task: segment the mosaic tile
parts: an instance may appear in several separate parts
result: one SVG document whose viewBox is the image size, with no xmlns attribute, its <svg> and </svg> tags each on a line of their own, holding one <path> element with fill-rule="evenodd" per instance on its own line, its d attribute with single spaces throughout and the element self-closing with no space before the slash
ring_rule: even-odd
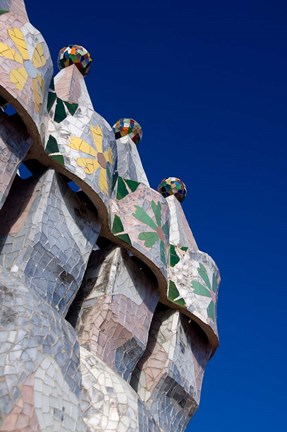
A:
<svg viewBox="0 0 287 432">
<path fill-rule="evenodd" d="M 54 82 L 52 81 L 48 95 L 47 108 L 48 112 L 50 113 L 53 107 L 53 120 L 58 123 L 61 123 L 69 114 L 73 116 L 77 110 L 78 108 L 78 103 L 72 103 L 64 100 L 59 97 L 58 96 L 55 90 L 54 86 Z"/>
<path fill-rule="evenodd" d="M 113 248 L 108 250 L 99 257 L 99 252 L 94 252 L 94 258 L 90 262 L 81 288 L 84 297 L 81 306 L 81 310 L 76 327 L 81 345 L 99 357 L 109 366 L 119 373 L 125 380 L 129 381 L 132 372 L 138 361 L 145 350 L 147 342 L 151 320 L 160 295 L 155 288 L 155 280 L 140 269 L 139 264 L 129 257 L 127 253 L 119 248 Z"/>
<path fill-rule="evenodd" d="M 204 324 L 204 329 L 212 340 L 216 347 L 218 343 L 218 334 L 216 320 L 216 309 L 218 294 L 218 288 L 220 281 L 220 277 L 218 269 L 213 260 L 206 254 L 199 251 L 185 250 L 179 247 L 172 247 L 174 255 L 173 260 L 169 269 L 169 285 L 167 293 L 167 298 L 171 301 L 183 306 Z"/>
<path fill-rule="evenodd" d="M 133 432 L 160 432 L 159 428 L 156 424 L 148 410 L 143 404 L 134 390 L 118 375 L 103 362 L 84 348 L 81 348 L 81 366 L 83 393 L 82 406 L 83 418 L 90 432 L 98 431 Z"/>
<path fill-rule="evenodd" d="M 169 229 L 169 210 L 165 199 L 151 189 L 142 184 L 137 185 L 136 187 L 129 185 L 128 180 L 119 177 L 115 189 L 115 199 L 111 202 L 112 224 L 112 229 L 119 229 L 119 218 L 123 227 L 123 232 L 119 233 L 114 232 L 117 237 L 127 235 L 133 247 L 137 249 L 149 258 L 162 272 L 165 276 L 168 257 Z"/>
<path fill-rule="evenodd" d="M 149 183 L 146 174 L 142 165 L 138 150 L 134 143 L 128 134 L 125 136 L 116 140 L 118 158 L 117 169 L 117 175 L 125 179 L 129 179 L 143 184 L 149 187 Z"/>
<path fill-rule="evenodd" d="M 33 177 L 24 181 L 18 178 L 12 188 L 11 193 L 2 210 L 1 218 L 0 237 L 1 250 L 0 257 L 0 264 L 37 291 L 48 303 L 53 305 L 60 312 L 65 315 L 81 284 L 90 254 L 96 242 L 100 229 L 97 219 L 67 186 L 61 177 L 51 170 L 43 174 L 40 179 Z"/>
<path fill-rule="evenodd" d="M 137 148 L 142 136 L 141 126 L 134 119 L 122 118 L 112 127 L 94 110 L 84 78 L 91 65 L 90 55 L 80 46 L 70 46 L 61 50 L 58 59 L 60 71 L 51 82 L 52 64 L 48 48 L 42 36 L 30 23 L 22 0 L 0 0 L 0 217 L 0 407 L 0 431 L 83 431 L 155 432 L 173 430 L 182 431 L 199 404 L 203 375 L 206 363 L 217 347 L 216 306 L 220 276 L 214 260 L 199 250 L 180 203 L 186 195 L 186 187 L 178 178 L 166 178 L 159 186 L 159 193 L 150 188 Z M 34 158 L 32 176 L 25 180 L 15 176 L 19 165 L 26 158 Z M 8 117 L 1 107 L 11 103 L 18 114 Z M 72 188 L 82 187 L 78 194 L 67 187 L 68 181 Z"/>
<path fill-rule="evenodd" d="M 214 262 L 210 257 L 199 250 L 180 204 L 174 196 L 170 196 L 166 199 L 168 204 L 170 212 L 170 243 L 169 258 L 167 299 L 173 303 L 186 309 L 196 320 L 202 327 L 207 334 L 215 350 L 218 344 L 218 335 L 216 321 L 216 306 L 220 279 L 219 272 Z M 205 284 L 202 288 L 200 284 Z"/>
<path fill-rule="evenodd" d="M 3 10 L 19 16 L 19 17 L 27 19 L 27 14 L 24 0 L 1 0 L 0 3 L 0 8 Z"/>
<path fill-rule="evenodd" d="M 58 430 L 62 432 L 85 432 L 87 429 L 81 416 L 80 401 L 71 391 L 56 361 L 51 356 L 46 356 L 39 365 L 35 373 L 33 391 L 34 389 L 35 411 L 41 431 L 53 431 Z"/>
<path fill-rule="evenodd" d="M 117 140 L 122 138 L 129 135 L 130 139 L 135 143 L 133 144 L 139 144 L 142 138 L 143 132 L 141 127 L 138 122 L 137 123 L 134 119 L 128 118 L 121 118 L 114 124 L 113 129 Z"/>
<path fill-rule="evenodd" d="M 169 177 L 162 180 L 157 189 L 159 193 L 160 193 L 165 197 L 171 196 L 171 195 L 175 196 L 181 203 L 184 200 L 187 194 L 187 190 L 185 184 L 179 179 L 175 177 Z"/>
<path fill-rule="evenodd" d="M 34 375 L 30 375 L 23 383 L 20 387 L 21 389 L 21 395 L 15 404 L 12 410 L 5 418 L 0 428 L 1 432 L 11 432 L 17 430 L 24 432 L 41 432 L 40 426 L 36 415 L 35 408 L 35 404 L 33 392 L 34 392 Z"/>
<path fill-rule="evenodd" d="M 76 66 L 73 65 L 68 68 L 61 70 L 54 78 L 51 83 L 50 88 L 50 92 L 53 92 L 59 98 L 67 103 L 72 105 L 76 104 L 81 107 L 89 108 L 94 111 L 93 105 L 88 92 L 85 81 L 82 75 Z"/>
<path fill-rule="evenodd" d="M 59 69 L 66 68 L 74 64 L 77 68 L 84 76 L 88 74 L 92 63 L 92 59 L 88 51 L 84 47 L 77 45 L 69 45 L 69 46 L 62 48 L 59 53 L 58 58 L 58 65 Z"/>
<path fill-rule="evenodd" d="M 13 181 L 17 172 L 18 167 L 26 155 L 32 143 L 27 134 L 19 119 L 9 117 L 0 111 L 0 210 L 6 199 Z"/>
<path fill-rule="evenodd" d="M 45 147 L 45 152 L 54 160 L 59 163 L 86 183 L 97 193 L 102 201 L 107 204 L 111 192 L 114 169 L 117 159 L 114 135 L 111 128 L 105 120 L 93 110 L 83 77 L 74 65 L 62 70 L 54 79 L 54 83 L 50 91 L 50 97 L 48 104 L 50 118 Z M 63 79 L 65 83 L 65 90 L 61 90 Z"/>
<path fill-rule="evenodd" d="M 48 48 L 40 32 L 35 29 L 29 22 L 23 1 L 18 0 L 7 3 L 10 13 L 0 14 L 0 65 L 1 69 L 0 88 L 0 94 L 5 98 L 11 98 L 15 103 L 25 109 L 22 113 L 28 123 L 32 120 L 40 135 L 43 137 L 43 133 L 47 123 L 46 110 L 47 91 L 52 75 L 53 68 Z M 6 11 L 5 5 L 5 1 L 2 8 Z"/>
<path fill-rule="evenodd" d="M 41 422 L 35 408 L 44 409 L 32 390 L 39 389 L 38 380 L 43 387 L 50 385 L 39 367 L 42 361 L 43 367 L 50 364 L 50 355 L 53 359 L 54 367 L 57 363 L 57 370 L 60 370 L 65 382 L 65 398 L 79 401 L 81 377 L 79 369 L 79 348 L 75 332 L 68 323 L 31 288 L 27 287 L 10 273 L 0 269 L 0 340 L 7 341 L 0 344 L 0 374 L 2 378 L 0 384 L 0 418 L 10 426 L 14 419 L 15 428 L 18 421 L 25 422 L 27 418 L 27 408 L 31 411 L 28 417 L 31 421 L 30 430 L 37 430 L 36 425 Z M 52 388 L 61 393 L 63 386 L 63 381 L 58 384 L 57 377 L 52 384 Z M 61 384 L 61 388 L 55 388 Z"/>
<path fill-rule="evenodd" d="M 176 246 L 185 247 L 189 248 L 192 250 L 197 251 L 198 247 L 181 205 L 179 201 L 173 196 L 169 196 L 166 200 L 169 207 L 170 215 L 170 224 L 169 239 L 170 243 Z"/>
<path fill-rule="evenodd" d="M 205 367 L 212 351 L 204 332 L 179 312 L 166 309 L 155 313 L 151 328 L 150 336 L 146 352 L 139 362 L 132 378 L 132 385 L 151 413 L 162 431 L 172 431 L 175 424 L 178 432 L 184 431 L 189 420 L 196 410 L 199 404 L 202 380 Z"/>
<path fill-rule="evenodd" d="M 150 186 L 140 158 L 136 144 L 138 144 L 142 137 L 142 130 L 139 124 L 134 119 L 119 119 L 113 127 L 115 135 L 117 148 L 118 160 L 116 170 L 117 175 L 125 179 L 128 179 Z"/>
</svg>

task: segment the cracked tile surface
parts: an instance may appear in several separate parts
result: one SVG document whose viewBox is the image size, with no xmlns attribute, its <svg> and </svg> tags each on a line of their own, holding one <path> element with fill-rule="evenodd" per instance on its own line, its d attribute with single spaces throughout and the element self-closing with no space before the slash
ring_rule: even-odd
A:
<svg viewBox="0 0 287 432">
<path fill-rule="evenodd" d="M 142 137 L 141 127 L 132 119 L 120 119 L 114 130 L 94 109 L 83 76 L 72 59 L 61 64 L 64 68 L 51 80 L 53 69 L 48 47 L 40 32 L 30 25 L 23 0 L 0 0 L 0 251 L 0 432 L 15 432 L 83 432 L 87 431 L 154 432 L 182 431 L 199 405 L 202 381 L 206 363 L 217 347 L 216 307 L 220 277 L 215 263 L 209 256 L 199 250 L 180 204 L 173 196 L 165 198 L 150 187 L 136 146 Z M 35 170 L 31 178 L 23 180 L 16 175 L 19 164 L 29 159 Z M 75 194 L 66 184 L 70 180 L 78 182 L 82 190 Z M 18 113 L 9 117 L 2 111 L 10 102 Z"/>
<path fill-rule="evenodd" d="M 0 111 L 0 209 L 1 209 L 8 195 L 11 186 L 17 172 L 18 167 L 26 155 L 32 143 L 23 127 L 18 119 L 12 119 Z"/>
<path fill-rule="evenodd" d="M 81 284 L 90 254 L 96 242 L 100 229 L 96 215 L 91 212 L 66 185 L 62 178 L 51 169 L 38 178 L 33 178 L 22 181 L 18 177 L 1 212 L 0 243 L 1 247 L 0 258 L 0 263 L 2 267 L 8 270 L 32 287 L 49 303 L 65 315 Z"/>
<path fill-rule="evenodd" d="M 139 362 L 132 378 L 132 385 L 150 411 L 162 431 L 170 431 L 176 424 L 176 430 L 180 432 L 184 430 L 190 418 L 195 412 L 199 404 L 202 380 L 205 367 L 211 353 L 211 348 L 203 332 L 198 333 L 198 329 L 192 324 L 188 322 L 188 318 L 176 311 L 167 310 L 155 312 L 151 328 L 150 336 L 146 352 Z"/>
<path fill-rule="evenodd" d="M 78 399 L 80 395 L 81 377 L 79 367 L 79 347 L 75 331 L 61 316 L 57 311 L 46 303 L 33 289 L 26 286 L 5 270 L 0 269 L 0 294 L 1 298 L 0 307 L 0 375 L 2 379 L 0 386 L 0 418 L 4 418 L 11 413 L 24 393 L 23 386 L 27 385 L 27 379 L 36 373 L 35 379 L 39 379 L 39 365 L 49 356 L 53 358 L 66 382 L 66 388 Z M 55 380 L 53 386 L 58 385 Z M 28 404 L 33 405 L 31 399 Z M 32 387 L 36 388 L 34 383 Z"/>
<path fill-rule="evenodd" d="M 154 281 L 141 269 L 139 264 L 131 259 L 121 248 L 112 248 L 99 258 L 99 252 L 95 253 L 95 259 L 90 263 L 81 290 L 86 291 L 76 329 L 79 336 L 80 344 L 99 357 L 109 366 L 115 370 L 125 379 L 129 381 L 131 374 L 139 359 L 145 350 L 152 318 L 159 296 L 154 286 Z"/>
</svg>

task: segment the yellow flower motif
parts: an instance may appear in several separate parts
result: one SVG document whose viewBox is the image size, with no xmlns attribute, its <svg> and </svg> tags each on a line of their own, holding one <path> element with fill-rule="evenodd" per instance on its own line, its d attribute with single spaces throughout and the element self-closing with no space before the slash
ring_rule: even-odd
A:
<svg viewBox="0 0 287 432">
<path fill-rule="evenodd" d="M 111 148 L 103 152 L 102 142 L 103 138 L 102 129 L 98 126 L 91 126 L 90 128 L 95 146 L 95 148 L 82 139 L 74 136 L 70 138 L 69 146 L 73 149 L 86 154 L 91 157 L 81 157 L 77 159 L 78 166 L 83 167 L 86 174 L 92 174 L 98 170 L 100 171 L 99 180 L 99 185 L 101 190 L 106 194 L 108 193 L 107 168 L 107 163 L 113 164 L 113 158 Z"/>
<path fill-rule="evenodd" d="M 32 85 L 34 97 L 36 113 L 40 111 L 40 107 L 43 99 L 44 85 L 44 80 L 37 70 L 46 64 L 46 59 L 44 55 L 43 47 L 42 43 L 37 43 L 31 60 L 22 31 L 17 28 L 10 29 L 8 29 L 8 33 L 18 51 L 16 51 L 9 46 L 1 42 L 0 43 L 0 56 L 14 61 L 22 65 L 19 68 L 11 70 L 10 75 L 10 79 L 11 83 L 15 84 L 16 88 L 21 91 L 24 87 L 27 81 L 28 77 L 32 77 Z"/>
</svg>

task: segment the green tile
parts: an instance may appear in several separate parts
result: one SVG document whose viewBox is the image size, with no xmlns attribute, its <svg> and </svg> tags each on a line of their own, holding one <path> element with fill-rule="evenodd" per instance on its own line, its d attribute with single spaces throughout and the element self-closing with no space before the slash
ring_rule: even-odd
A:
<svg viewBox="0 0 287 432">
<path fill-rule="evenodd" d="M 53 155 L 49 157 L 52 157 L 50 158 L 56 161 L 58 163 L 63 166 L 65 166 L 64 159 L 62 155 Z"/>
<path fill-rule="evenodd" d="M 117 199 L 120 200 L 122 199 L 129 194 L 129 193 L 123 180 L 121 177 L 118 177 L 117 195 Z"/>
<path fill-rule="evenodd" d="M 207 313 L 210 318 L 214 321 L 215 321 L 215 305 L 213 301 L 211 301 L 207 309 Z"/>
<path fill-rule="evenodd" d="M 128 234 L 120 234 L 116 236 L 118 237 L 117 238 L 121 239 L 121 240 L 130 245 L 132 245 L 132 243 Z"/>
<path fill-rule="evenodd" d="M 59 149 L 57 141 L 52 135 L 49 135 L 49 137 L 45 150 L 45 152 L 49 154 L 52 153 L 58 153 L 59 151 Z"/>
<path fill-rule="evenodd" d="M 56 94 L 53 92 L 49 92 L 48 94 L 47 109 L 49 113 L 54 103 L 57 98 Z"/>
<path fill-rule="evenodd" d="M 170 244 L 170 265 L 171 267 L 175 267 L 178 263 L 180 261 L 180 257 L 178 255 L 176 251 L 176 247 L 174 245 Z M 181 250 L 185 252 L 188 250 L 188 247 L 180 247 L 180 251 Z"/>
<path fill-rule="evenodd" d="M 180 294 L 174 282 L 173 281 L 169 281 L 168 295 L 168 299 L 174 303 L 175 303 L 181 306 L 186 307 L 186 304 L 183 298 L 181 298 L 177 300 L 174 299 L 177 299 L 180 295 Z"/>
<path fill-rule="evenodd" d="M 59 123 L 63 121 L 67 116 L 64 105 L 63 101 L 61 99 L 57 98 L 56 110 L 55 111 L 54 120 Z"/>
<path fill-rule="evenodd" d="M 72 103 L 64 102 L 64 103 L 66 106 L 68 110 L 72 116 L 74 115 L 78 107 L 78 104 L 76 103 Z"/>
<path fill-rule="evenodd" d="M 173 267 L 177 265 L 180 260 L 180 258 L 178 256 L 176 252 L 176 249 L 174 245 L 170 245 L 170 266 Z"/>
<path fill-rule="evenodd" d="M 140 240 L 144 241 L 145 248 L 146 247 L 152 247 L 159 239 L 158 234 L 155 232 L 142 232 L 144 233 L 140 233 L 138 237 Z"/>
<path fill-rule="evenodd" d="M 166 267 L 167 264 L 165 249 L 165 246 L 162 240 L 160 242 L 160 254 L 161 260 Z"/>
<path fill-rule="evenodd" d="M 211 297 L 210 290 L 199 282 L 200 281 L 194 280 L 193 280 L 191 284 L 193 291 L 195 294 L 207 297 Z"/>
<path fill-rule="evenodd" d="M 136 212 L 132 215 L 141 222 L 147 225 L 151 228 L 156 231 L 157 230 L 157 226 L 150 216 L 148 215 L 144 209 L 136 205 L 135 206 Z"/>
<path fill-rule="evenodd" d="M 198 268 L 198 272 L 201 277 L 205 283 L 205 284 L 208 288 L 210 290 L 212 289 L 207 272 L 206 268 L 205 267 L 202 263 L 200 263 Z"/>
<path fill-rule="evenodd" d="M 112 232 L 115 234 L 120 233 L 124 231 L 124 228 L 121 220 L 119 216 L 115 215 L 112 228 Z"/>
<path fill-rule="evenodd" d="M 169 221 L 168 219 L 162 227 L 162 229 L 165 235 L 166 239 L 170 238 L 169 237 Z"/>
<path fill-rule="evenodd" d="M 125 179 L 125 181 L 127 185 L 132 192 L 135 192 L 140 184 L 140 183 L 137 182 L 129 179 Z"/>
<path fill-rule="evenodd" d="M 161 208 L 160 202 L 157 203 L 157 204 L 153 201 L 151 201 L 151 205 L 156 219 L 157 225 L 160 226 L 162 225 L 162 221 Z"/>
</svg>

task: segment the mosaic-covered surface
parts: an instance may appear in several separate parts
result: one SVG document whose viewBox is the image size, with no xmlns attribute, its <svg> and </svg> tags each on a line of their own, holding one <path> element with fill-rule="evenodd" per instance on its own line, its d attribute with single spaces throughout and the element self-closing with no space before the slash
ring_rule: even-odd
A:
<svg viewBox="0 0 287 432">
<path fill-rule="evenodd" d="M 79 347 L 75 332 L 56 310 L 48 305 L 33 289 L 26 286 L 10 273 L 0 269 L 0 365 L 0 419 L 4 422 L 0 426 L 0 431 L 33 430 L 43 431 L 54 430 L 54 426 L 60 423 L 65 431 L 83 431 L 83 422 L 79 413 L 81 376 L 79 368 Z"/>
<path fill-rule="evenodd" d="M 24 281 L 27 286 L 31 286 L 47 303 L 51 304 L 60 312 L 65 315 L 82 281 L 90 254 L 96 242 L 100 229 L 96 215 L 92 214 L 57 174 L 53 170 L 49 170 L 39 178 L 35 177 L 25 180 L 17 178 L 1 213 L 0 240 L 0 263 L 3 268 L 10 271 Z"/>
<path fill-rule="evenodd" d="M 27 134 L 24 127 L 17 118 L 18 126 L 16 129 L 14 122 L 10 121 L 8 116 L 0 111 L 0 210 L 5 201 L 20 164 L 26 155 L 32 143 Z"/>
<path fill-rule="evenodd" d="M 167 295 L 169 301 L 185 308 L 203 323 L 207 325 L 204 329 L 213 340 L 218 338 L 216 319 L 216 309 L 218 290 L 220 279 L 218 270 L 213 260 L 206 254 L 199 251 L 196 243 L 181 206 L 177 199 L 173 196 L 169 196 L 167 200 L 170 212 L 170 241 L 168 274 L 169 280 Z"/>
<path fill-rule="evenodd" d="M 165 276 L 167 267 L 169 248 L 169 215 L 168 206 L 165 199 L 161 197 L 158 193 L 142 184 L 126 179 L 119 177 L 115 189 L 115 198 L 111 203 L 111 208 L 112 220 L 111 225 L 112 233 L 118 238 L 148 256 L 149 258 L 161 271 Z"/>
<path fill-rule="evenodd" d="M 210 346 L 205 335 L 199 332 L 193 324 L 189 323 L 187 318 L 178 312 L 169 310 L 160 310 L 155 313 L 151 329 L 148 347 L 145 354 L 141 359 L 133 376 L 132 384 L 150 411 L 162 431 L 172 431 L 176 424 L 176 431 L 180 432 L 184 430 L 190 417 L 196 410 L 199 403 L 202 379 L 205 366 L 211 354 Z"/>
<path fill-rule="evenodd" d="M 160 432 L 159 428 L 137 394 L 120 376 L 116 374 L 103 362 L 84 348 L 81 348 L 81 365 L 83 394 L 82 409 L 84 420 L 90 432 L 98 431 L 121 432 Z"/>
<path fill-rule="evenodd" d="M 47 122 L 46 110 L 47 92 L 52 75 L 53 68 L 48 48 L 40 32 L 31 25 L 28 19 L 23 1 L 19 0 L 10 0 L 9 2 L 1 0 L 0 9 L 9 10 L 9 13 L 0 14 L 0 66 L 1 70 L 0 81 L 0 95 L 7 99 L 16 101 L 17 105 L 23 108 L 21 115 L 27 119 L 31 118 L 39 133 L 43 139 Z"/>
<path fill-rule="evenodd" d="M 141 141 L 143 133 L 142 129 L 138 122 L 133 119 L 129 118 L 121 118 L 114 124 L 113 128 L 115 135 L 116 139 L 119 139 L 128 135 L 135 144 L 137 144 Z"/>
<path fill-rule="evenodd" d="M 49 113 L 55 101 L 58 98 L 65 102 L 67 104 L 71 104 L 69 112 L 73 115 L 79 106 L 89 108 L 93 111 L 94 109 L 88 93 L 85 81 L 82 76 L 82 75 L 75 66 L 71 66 L 66 69 L 61 71 L 56 75 L 51 83 L 48 96 L 48 102 L 47 106 Z M 54 112 L 58 117 L 58 124 L 63 120 L 62 118 L 61 103 Z"/>
<path fill-rule="evenodd" d="M 164 197 L 168 197 L 172 195 L 173 195 L 181 202 L 185 199 L 187 192 L 187 190 L 185 184 L 179 179 L 175 177 L 169 177 L 162 180 L 157 189 L 159 193 L 161 193 Z"/>
<path fill-rule="evenodd" d="M 58 66 L 60 70 L 74 64 L 77 68 L 84 76 L 88 74 L 92 63 L 92 59 L 88 51 L 84 47 L 77 45 L 70 45 L 61 49 L 58 56 Z"/>
<path fill-rule="evenodd" d="M 181 305 L 187 308 L 192 314 L 196 316 L 208 325 L 217 336 L 216 310 L 220 278 L 218 270 L 213 260 L 206 254 L 199 251 L 195 252 L 183 248 L 171 246 L 171 265 L 169 268 L 169 283 L 167 295 L 168 299 Z"/>
<path fill-rule="evenodd" d="M 95 252 L 91 258 L 82 287 L 84 297 L 76 327 L 79 338 L 80 344 L 99 357 L 109 366 L 118 372 L 125 380 L 129 381 L 134 368 L 145 350 L 147 342 L 151 320 L 160 295 L 154 288 L 154 278 L 140 270 L 140 266 L 129 255 L 119 248 L 114 248 L 108 249 L 105 253 Z"/>
<path fill-rule="evenodd" d="M 116 140 L 118 160 L 117 165 L 117 175 L 125 179 L 127 179 L 142 183 L 149 187 L 149 183 L 145 172 L 139 155 L 137 146 L 135 146 L 132 140 L 129 135 L 123 137 Z"/>
<path fill-rule="evenodd" d="M 214 260 L 199 250 L 180 203 L 186 192 L 185 186 L 177 179 L 166 181 L 162 195 L 150 188 L 136 145 L 142 137 L 141 127 L 133 119 L 120 119 L 114 129 L 94 110 L 81 69 L 90 67 L 77 54 L 84 54 L 71 48 L 60 52 L 61 69 L 51 82 L 52 66 L 48 49 L 42 36 L 29 22 L 23 0 L 0 0 L 0 219 L 0 431 L 50 432 L 71 431 L 167 432 L 173 430 L 182 431 L 199 404 L 203 374 L 207 361 L 217 348 L 216 305 L 220 278 Z M 16 175 L 21 161 L 29 172 L 26 180 Z M 9 116 L 2 111 L 10 103 L 17 113 Z M 82 189 L 75 193 L 76 184 Z"/>
<path fill-rule="evenodd" d="M 195 240 L 192 232 L 182 208 L 182 207 L 178 200 L 172 195 L 166 199 L 169 207 L 170 217 L 170 221 L 169 230 L 170 228 L 169 236 L 170 244 L 181 247 L 186 248 L 186 247 L 194 251 L 198 251 L 198 247 Z M 170 259 L 172 259 L 173 251 L 170 250 Z"/>
<path fill-rule="evenodd" d="M 45 152 L 55 161 L 89 185 L 99 196 L 104 203 L 108 204 L 108 199 L 111 192 L 114 168 L 117 159 L 116 152 L 116 148 L 113 131 L 106 121 L 92 109 L 92 105 L 85 85 L 83 76 L 79 72 L 73 71 L 73 77 L 71 80 L 71 71 L 77 67 L 72 65 L 60 71 L 59 76 L 54 77 L 54 83 L 51 88 L 48 103 L 48 108 L 50 117 L 47 140 L 45 146 Z M 64 93 L 67 95 L 67 100 L 61 99 L 56 92 L 60 86 L 59 83 L 65 81 L 70 87 L 65 87 Z M 74 98 L 72 102 L 69 95 L 73 94 Z M 81 85 L 77 85 L 80 81 Z"/>
</svg>

